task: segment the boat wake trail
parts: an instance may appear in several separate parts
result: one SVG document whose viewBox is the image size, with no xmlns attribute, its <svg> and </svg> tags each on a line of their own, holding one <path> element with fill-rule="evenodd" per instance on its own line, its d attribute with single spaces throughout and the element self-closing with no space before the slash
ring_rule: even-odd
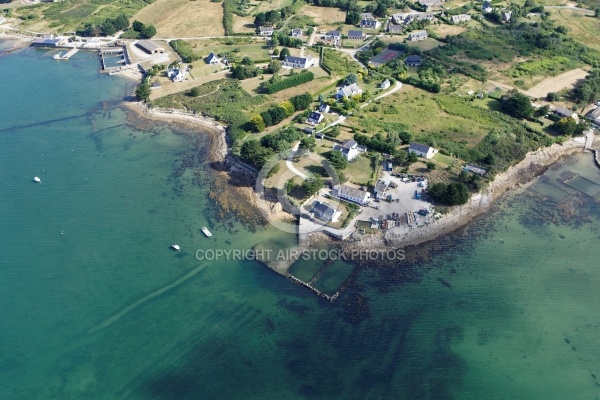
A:
<svg viewBox="0 0 600 400">
<path fill-rule="evenodd" d="M 192 278 L 202 270 L 207 265 L 203 264 L 189 272 L 175 281 L 147 295 L 124 308 L 117 313 L 111 316 L 99 324 L 89 330 L 87 334 L 94 334 L 112 325 L 124 316 L 144 303 L 157 297 L 170 290 L 175 288 Z"/>
</svg>

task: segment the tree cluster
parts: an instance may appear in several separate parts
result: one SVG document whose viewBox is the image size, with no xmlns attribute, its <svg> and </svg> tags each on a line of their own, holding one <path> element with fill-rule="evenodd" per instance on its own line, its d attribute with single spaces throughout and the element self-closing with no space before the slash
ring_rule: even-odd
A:
<svg viewBox="0 0 600 400">
<path fill-rule="evenodd" d="M 278 44 L 283 46 L 295 48 L 301 48 L 303 44 L 303 42 L 301 39 L 292 37 L 281 31 L 276 31 L 278 32 L 274 32 L 272 39 L 274 41 L 276 39 Z"/>
<path fill-rule="evenodd" d="M 82 36 L 86 36 L 88 37 L 101 35 L 108 36 L 112 36 L 117 32 L 121 30 L 126 30 L 129 26 L 129 19 L 125 14 L 121 14 L 114 18 L 108 18 L 104 20 L 101 24 L 97 26 L 91 23 L 85 23 L 83 31 L 77 31 Z"/>
<path fill-rule="evenodd" d="M 314 79 L 314 73 L 305 70 L 297 74 L 291 75 L 289 77 L 282 79 L 279 75 L 274 75 L 267 81 L 262 84 L 262 88 L 266 93 L 271 94 L 311 81 Z"/>
<path fill-rule="evenodd" d="M 452 183 L 434 183 L 427 191 L 430 197 L 436 201 L 451 206 L 464 204 L 468 201 L 469 195 L 469 188 L 462 182 L 454 182 Z"/>
<path fill-rule="evenodd" d="M 254 64 L 252 60 L 248 57 L 244 57 L 240 64 L 235 66 L 232 71 L 232 77 L 235 79 L 242 80 L 258 76 L 259 70 Z"/>
<path fill-rule="evenodd" d="M 148 39 L 156 35 L 156 28 L 152 25 L 145 25 L 145 24 L 137 20 L 133 22 L 132 27 L 133 31 L 138 33 L 138 37 L 144 39 Z"/>
<path fill-rule="evenodd" d="M 502 111 L 509 115 L 519 119 L 524 119 L 529 118 L 534 114 L 534 109 L 528 96 L 525 95 L 516 90 L 513 89 L 503 96 L 501 100 L 501 107 Z"/>
<path fill-rule="evenodd" d="M 583 83 L 577 87 L 574 91 L 574 96 L 579 102 L 586 103 L 592 103 L 596 102 L 600 100 L 600 69 L 594 69 L 587 75 Z"/>
<path fill-rule="evenodd" d="M 181 58 L 184 62 L 189 63 L 197 60 L 201 57 L 194 52 L 192 45 L 185 41 L 180 39 L 176 39 L 169 42 L 170 45 L 174 50 Z"/>
</svg>

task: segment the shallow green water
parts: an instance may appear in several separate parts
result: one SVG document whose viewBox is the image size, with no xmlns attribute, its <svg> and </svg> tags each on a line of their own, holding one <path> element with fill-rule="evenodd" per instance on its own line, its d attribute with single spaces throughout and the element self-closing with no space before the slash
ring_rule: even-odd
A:
<svg viewBox="0 0 600 400">
<path fill-rule="evenodd" d="M 577 193 L 559 205 L 533 187 L 502 202 L 500 209 L 451 240 L 441 241 L 441 249 L 425 261 L 364 269 L 355 283 L 331 304 L 252 261 L 196 261 L 196 249 L 239 249 L 270 239 L 283 245 L 294 240 L 269 229 L 248 232 L 232 221 L 219 221 L 207 197 L 210 170 L 203 157 L 204 142 L 160 124 L 142 132 L 127 124 L 124 113 L 111 105 L 126 94 L 128 82 L 97 74 L 98 56 L 81 52 L 67 62 L 52 61 L 52 52 L 28 50 L 0 58 L 2 117 L 0 124 L 0 318 L 0 399 L 90 399 L 307 398 L 330 399 L 598 399 L 600 368 L 600 267 L 600 208 L 595 199 Z M 581 156 L 543 177 L 559 188 L 566 170 L 599 181 L 590 156 Z M 210 226 L 216 239 L 210 241 L 198 231 L 202 225 Z M 326 290 L 334 283 L 324 272 L 320 282 Z M 178 254 L 167 247 L 176 241 L 183 249 Z M 346 272 L 344 266 L 335 264 L 335 278 Z M 4 78 L 18 67 L 24 72 L 11 79 Z M 43 179 L 41 184 L 32 183 L 34 175 Z"/>
</svg>

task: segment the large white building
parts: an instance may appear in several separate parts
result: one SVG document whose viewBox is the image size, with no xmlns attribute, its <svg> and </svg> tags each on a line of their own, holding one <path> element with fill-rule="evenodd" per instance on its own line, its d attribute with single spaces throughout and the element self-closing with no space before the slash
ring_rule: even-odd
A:
<svg viewBox="0 0 600 400">
<path fill-rule="evenodd" d="M 364 206 L 368 203 L 368 199 L 372 196 L 370 192 L 355 188 L 345 185 L 341 185 L 338 189 L 338 197 L 357 203 Z"/>
<path fill-rule="evenodd" d="M 366 147 L 362 146 L 359 146 L 355 140 L 349 140 L 342 145 L 338 144 L 334 145 L 332 151 L 341 151 L 342 155 L 349 161 L 351 161 L 358 156 L 358 154 L 362 152 L 366 152 Z"/>
</svg>

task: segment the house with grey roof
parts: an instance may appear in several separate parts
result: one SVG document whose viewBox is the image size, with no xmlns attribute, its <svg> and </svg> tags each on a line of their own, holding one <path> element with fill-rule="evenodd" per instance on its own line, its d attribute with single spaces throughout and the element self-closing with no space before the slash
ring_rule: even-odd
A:
<svg viewBox="0 0 600 400">
<path fill-rule="evenodd" d="M 378 29 L 380 25 L 380 21 L 374 18 L 363 18 L 365 19 L 361 19 L 360 26 L 361 28 L 370 29 Z"/>
<path fill-rule="evenodd" d="M 403 31 L 403 26 L 398 24 L 388 24 L 388 33 L 393 34 L 401 34 Z"/>
<path fill-rule="evenodd" d="M 350 30 L 348 33 L 348 39 L 353 40 L 363 40 L 367 37 L 366 36 L 363 31 L 359 30 Z"/>
<path fill-rule="evenodd" d="M 389 184 L 389 182 L 382 180 L 380 180 L 375 184 L 374 189 L 375 199 L 380 199 L 385 198 L 385 192 L 387 191 Z"/>
<path fill-rule="evenodd" d="M 453 24 L 458 24 L 462 22 L 467 22 L 471 20 L 471 16 L 467 14 L 460 14 L 456 15 L 452 15 L 451 18 Z"/>
<path fill-rule="evenodd" d="M 408 66 L 417 67 L 421 65 L 422 61 L 422 60 L 421 56 L 417 55 L 411 55 L 406 58 L 405 63 Z"/>
<path fill-rule="evenodd" d="M 259 29 L 259 36 L 261 36 L 268 37 L 273 35 L 274 31 L 274 27 L 272 26 L 260 26 Z"/>
<path fill-rule="evenodd" d="M 587 118 L 591 120 L 594 124 L 600 126 L 600 107 L 597 107 L 596 109 L 587 114 Z"/>
<path fill-rule="evenodd" d="M 313 59 L 310 54 L 305 57 L 286 56 L 283 61 L 282 65 L 287 67 L 304 69 L 309 67 L 313 65 Z"/>
<path fill-rule="evenodd" d="M 294 37 L 301 37 L 303 32 L 301 28 L 296 28 L 298 29 L 292 29 L 291 32 L 291 36 Z"/>
<path fill-rule="evenodd" d="M 328 31 L 325 36 L 325 40 L 337 42 L 338 41 L 341 39 L 341 32 L 339 31 Z"/>
<path fill-rule="evenodd" d="M 427 11 L 433 8 L 435 8 L 442 7 L 442 3 L 441 0 L 418 0 L 417 2 L 423 6 L 425 6 Z"/>
<path fill-rule="evenodd" d="M 359 146 L 355 140 L 351 139 L 341 145 L 339 144 L 334 144 L 332 151 L 340 151 L 347 161 L 351 161 L 357 157 L 361 153 L 367 150 L 365 146 Z"/>
<path fill-rule="evenodd" d="M 432 147 L 425 145 L 413 142 L 412 144 L 411 142 L 409 149 L 409 153 L 413 153 L 420 157 L 424 157 L 425 158 L 430 159 L 439 151 Z"/>
<path fill-rule="evenodd" d="M 390 79 L 385 79 L 380 85 L 380 89 L 384 90 L 389 88 L 391 84 L 389 80 Z"/>
<path fill-rule="evenodd" d="M 314 112 L 311 112 L 306 122 L 311 125 L 317 125 L 323 121 L 324 117 L 321 113 L 312 111 Z"/>
<path fill-rule="evenodd" d="M 351 97 L 358 94 L 362 94 L 362 89 L 355 83 L 340 88 L 336 94 L 336 98 L 338 99 L 342 99 L 345 97 Z"/>
<path fill-rule="evenodd" d="M 414 31 L 409 34 L 408 39 L 411 41 L 423 41 L 427 39 L 428 38 L 428 34 L 427 31 L 423 30 L 418 30 L 420 31 Z"/>
<path fill-rule="evenodd" d="M 366 191 L 346 185 L 340 185 L 337 190 L 338 197 L 342 199 L 348 200 L 363 206 L 368 204 L 368 200 L 372 197 L 370 192 Z"/>
<path fill-rule="evenodd" d="M 315 217 L 326 222 L 337 222 L 342 213 L 342 211 L 335 208 L 331 205 L 325 202 L 322 202 L 315 200 L 312 205 L 311 211 Z"/>
<path fill-rule="evenodd" d="M 512 15 L 512 11 L 508 10 L 510 11 L 503 11 L 501 14 L 502 22 L 509 22 L 511 19 Z"/>
<path fill-rule="evenodd" d="M 562 107 L 556 107 L 552 112 L 556 115 L 561 118 L 566 118 L 570 117 L 577 120 L 578 119 L 578 115 L 574 112 L 566 108 Z"/>
<path fill-rule="evenodd" d="M 211 52 L 206 59 L 206 62 L 209 64 L 218 64 L 220 61 L 216 55 L 212 52 Z"/>
<path fill-rule="evenodd" d="M 482 13 L 487 14 L 487 13 L 491 13 L 493 10 L 493 8 L 491 2 L 486 0 L 483 4 L 482 7 Z"/>
</svg>

